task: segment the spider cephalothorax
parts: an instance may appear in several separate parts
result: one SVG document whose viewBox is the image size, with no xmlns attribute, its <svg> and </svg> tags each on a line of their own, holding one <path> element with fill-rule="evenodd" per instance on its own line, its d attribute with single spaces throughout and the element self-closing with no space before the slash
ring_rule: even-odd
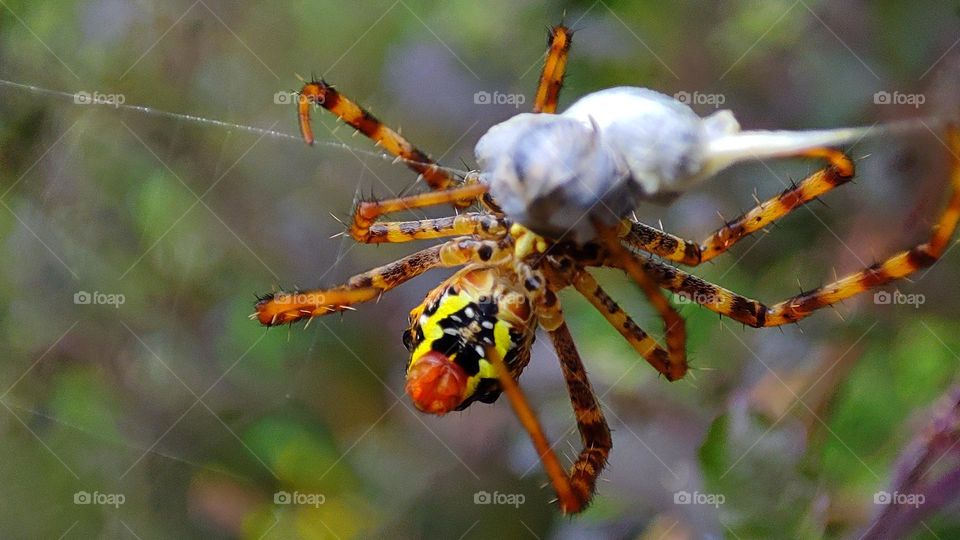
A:
<svg viewBox="0 0 960 540">
<path fill-rule="evenodd" d="M 960 218 L 960 134 L 949 126 L 946 139 L 953 153 L 950 198 L 928 241 L 855 273 L 773 304 L 764 304 L 705 281 L 669 263 L 696 266 L 721 254 L 742 239 L 853 178 L 854 163 L 835 147 L 867 134 L 866 128 L 810 131 L 743 131 L 727 110 L 700 119 L 689 107 L 663 94 L 639 88 L 616 88 L 587 95 L 561 115 L 554 115 L 572 33 L 561 24 L 550 31 L 548 52 L 532 114 L 521 114 L 490 129 L 475 149 L 482 170 L 460 176 L 439 166 L 399 134 L 322 81 L 305 84 L 299 96 L 298 115 L 305 140 L 313 142 L 308 116 L 313 105 L 323 106 L 420 174 L 432 191 L 380 201 L 362 201 L 355 210 L 348 234 L 358 242 L 373 243 L 442 239 L 446 241 L 354 277 L 338 287 L 262 296 L 253 316 L 268 327 L 350 309 L 434 268 L 465 267 L 433 290 L 413 311 L 403 341 L 410 351 L 406 389 L 420 410 L 441 414 L 506 395 L 537 449 L 564 512 L 579 512 L 589 503 L 612 444 L 609 430 L 563 315 L 557 292 L 570 286 L 583 296 L 648 363 L 672 382 L 687 373 L 684 321 L 665 296 L 665 290 L 754 328 L 794 323 L 823 308 L 930 266 L 944 253 Z M 721 227 L 701 242 L 682 239 L 625 216 L 643 200 L 687 190 L 733 163 L 749 158 L 801 157 L 826 161 L 826 166 Z M 517 383 L 538 327 L 546 331 L 558 355 L 584 447 L 568 472 L 563 469 Z M 665 323 L 663 346 L 632 320 L 591 276 L 590 267 L 618 267 L 635 281 Z M 478 209 L 447 218 L 378 222 L 383 215 L 444 204 Z"/>
</svg>

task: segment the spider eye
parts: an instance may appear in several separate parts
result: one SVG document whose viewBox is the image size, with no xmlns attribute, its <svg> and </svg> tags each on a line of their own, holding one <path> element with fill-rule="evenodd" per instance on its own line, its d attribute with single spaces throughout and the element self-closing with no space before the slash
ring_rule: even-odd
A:
<svg viewBox="0 0 960 540">
<path fill-rule="evenodd" d="M 441 353 L 434 351 L 430 351 L 418 359 L 408 370 L 406 390 L 419 410 L 429 413 L 441 415 L 453 410 L 462 402 L 468 381 L 468 377 L 464 369 Z"/>
<path fill-rule="evenodd" d="M 402 335 L 402 341 L 404 346 L 408 351 L 412 352 L 415 346 L 413 332 L 412 328 L 404 331 Z"/>
</svg>

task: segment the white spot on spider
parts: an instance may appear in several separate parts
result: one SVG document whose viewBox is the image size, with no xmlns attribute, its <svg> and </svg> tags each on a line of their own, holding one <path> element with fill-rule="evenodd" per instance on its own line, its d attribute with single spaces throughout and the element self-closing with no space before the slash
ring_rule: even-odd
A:
<svg viewBox="0 0 960 540">
<path fill-rule="evenodd" d="M 453 328 L 447 328 L 443 330 L 443 333 L 449 335 L 458 335 L 459 333 L 457 329 Z"/>
<path fill-rule="evenodd" d="M 428 316 L 424 314 L 425 315 L 421 315 L 420 320 L 420 324 L 421 326 L 425 326 L 428 322 L 429 321 L 429 317 Z"/>
<path fill-rule="evenodd" d="M 493 329 L 494 327 L 494 323 L 490 321 L 486 320 L 481 322 L 481 326 L 486 329 Z"/>
<path fill-rule="evenodd" d="M 480 345 L 476 345 L 475 348 L 475 350 L 480 357 L 483 357 L 485 353 L 484 349 Z"/>
<path fill-rule="evenodd" d="M 464 311 L 464 315 L 472 320 L 475 316 L 475 310 L 471 307 L 468 306 Z"/>
<path fill-rule="evenodd" d="M 452 320 L 458 323 L 462 323 L 463 322 L 461 318 L 459 316 L 455 315 L 451 315 L 450 318 Z"/>
</svg>

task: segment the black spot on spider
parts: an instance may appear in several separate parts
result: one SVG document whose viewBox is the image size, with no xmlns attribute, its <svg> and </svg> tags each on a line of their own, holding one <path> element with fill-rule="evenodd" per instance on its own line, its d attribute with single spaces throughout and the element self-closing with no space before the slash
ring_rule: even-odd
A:
<svg viewBox="0 0 960 540">
<path fill-rule="evenodd" d="M 402 335 L 402 341 L 404 346 L 408 351 L 412 352 L 416 346 L 417 342 L 413 329 L 412 328 L 404 331 Z"/>
<path fill-rule="evenodd" d="M 534 276 L 527 278 L 524 282 L 524 287 L 529 291 L 534 291 L 542 287 L 542 281 L 539 277 Z"/>
<path fill-rule="evenodd" d="M 457 406 L 455 410 L 462 411 L 474 402 L 478 401 L 484 403 L 493 403 L 498 399 L 502 392 L 499 383 L 499 379 L 492 379 L 484 378 L 479 381 L 478 385 L 473 394 L 467 397 L 461 404 Z"/>
<path fill-rule="evenodd" d="M 493 250 L 491 246 L 485 244 L 480 247 L 477 252 L 478 256 L 480 260 L 485 262 L 490 260 L 493 254 Z"/>
</svg>

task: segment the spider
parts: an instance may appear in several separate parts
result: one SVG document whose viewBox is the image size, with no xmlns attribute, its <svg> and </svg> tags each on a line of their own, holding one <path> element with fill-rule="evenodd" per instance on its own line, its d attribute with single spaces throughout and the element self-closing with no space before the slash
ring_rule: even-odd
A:
<svg viewBox="0 0 960 540">
<path fill-rule="evenodd" d="M 390 199 L 357 203 L 348 232 L 355 241 L 372 244 L 442 238 L 446 241 L 350 278 L 345 284 L 329 288 L 274 293 L 259 298 L 253 318 L 270 327 L 354 308 L 433 268 L 462 268 L 430 292 L 412 312 L 402 341 L 410 353 L 406 369 L 406 391 L 419 411 L 441 415 L 478 402 L 492 403 L 504 392 L 540 457 L 563 513 L 578 513 L 589 504 L 612 445 L 610 431 L 563 315 L 557 292 L 570 286 L 583 295 L 642 357 L 670 382 L 681 379 L 687 371 L 684 321 L 668 300 L 664 289 L 753 328 L 770 327 L 797 322 L 817 310 L 928 267 L 943 254 L 960 217 L 960 129 L 948 127 L 948 142 L 953 154 L 949 202 L 928 241 L 833 282 L 768 306 L 696 277 L 670 263 L 695 266 L 719 256 L 737 242 L 853 178 L 854 162 L 836 147 L 865 135 L 865 129 L 809 131 L 742 131 L 730 111 L 720 111 L 703 119 L 674 98 L 645 89 L 620 87 L 589 94 L 561 114 L 555 114 L 573 32 L 561 23 L 550 30 L 547 53 L 531 113 L 521 113 L 490 129 L 475 146 L 480 170 L 459 176 L 440 166 L 399 134 L 322 80 L 306 83 L 298 95 L 297 113 L 302 137 L 311 144 L 310 108 L 321 105 L 418 173 L 431 191 Z M 627 217 L 641 201 L 686 191 L 734 162 L 765 157 L 803 157 L 826 161 L 823 168 L 724 225 L 701 242 L 682 239 Z M 537 328 L 542 326 L 557 352 L 584 448 L 568 471 L 561 465 L 517 381 L 527 364 Z M 634 280 L 666 325 L 663 346 L 627 315 L 587 271 L 592 267 L 617 267 Z M 383 216 L 400 211 L 447 204 L 477 209 L 447 217 L 409 221 L 379 221 Z"/>
</svg>

